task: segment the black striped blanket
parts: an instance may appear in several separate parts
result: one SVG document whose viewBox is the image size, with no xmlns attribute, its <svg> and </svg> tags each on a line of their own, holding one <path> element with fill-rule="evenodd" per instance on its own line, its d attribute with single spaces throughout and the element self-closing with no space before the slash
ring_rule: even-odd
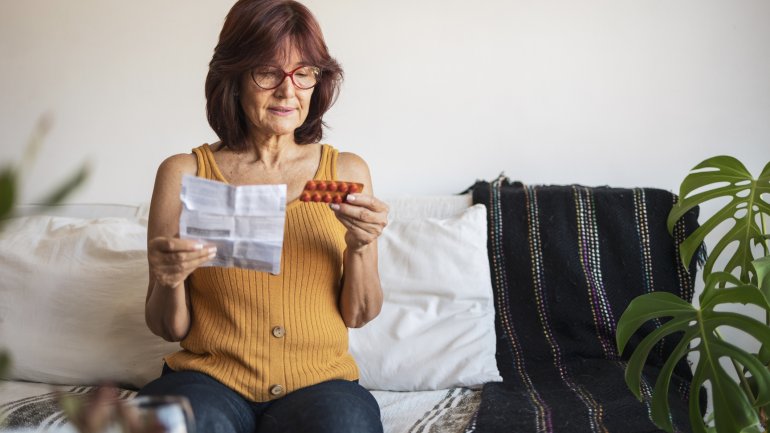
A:
<svg viewBox="0 0 770 433">
<path fill-rule="evenodd" d="M 86 399 L 97 389 L 93 386 L 57 386 L 51 385 L 0 381 L 0 388 L 16 387 L 16 392 L 25 393 L 29 388 L 31 395 L 5 402 L 0 402 L 0 431 L 15 429 L 33 431 L 54 431 L 62 428 L 69 424 L 58 402 L 62 396 L 74 396 Z M 117 397 L 120 401 L 135 397 L 136 392 L 131 390 L 119 389 Z"/>
<path fill-rule="evenodd" d="M 568 186 L 525 186 L 502 177 L 491 183 L 477 182 L 473 188 L 473 202 L 487 205 L 489 229 L 488 246 L 496 307 L 497 361 L 504 383 L 484 386 L 479 412 L 474 422 L 476 432 L 630 433 L 659 431 L 650 420 L 649 398 L 658 371 L 676 342 L 664 341 L 651 356 L 646 371 L 643 392 L 648 398 L 640 403 L 629 391 L 624 381 L 624 367 L 630 351 L 620 355 L 615 344 L 615 327 L 620 316 L 633 298 L 647 292 L 664 290 L 692 300 L 696 263 L 686 269 L 679 263 L 677 244 L 697 226 L 697 210 L 689 213 L 676 227 L 673 239 L 666 229 L 666 218 L 676 199 L 675 195 L 659 189 Z M 676 368 L 670 399 L 677 431 L 688 432 L 686 398 L 692 373 L 684 360 Z M 633 347 L 657 325 L 649 322 L 629 345 Z"/>
</svg>

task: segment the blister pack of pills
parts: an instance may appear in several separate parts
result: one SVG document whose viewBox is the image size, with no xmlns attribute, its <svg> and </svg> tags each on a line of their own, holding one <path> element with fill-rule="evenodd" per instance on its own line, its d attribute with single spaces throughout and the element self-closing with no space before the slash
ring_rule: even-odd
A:
<svg viewBox="0 0 770 433">
<path fill-rule="evenodd" d="M 300 201 L 307 202 L 342 203 L 347 195 L 351 193 L 360 193 L 363 189 L 363 184 L 354 182 L 323 180 L 309 180 L 306 184 L 303 191 L 300 196 Z"/>
</svg>

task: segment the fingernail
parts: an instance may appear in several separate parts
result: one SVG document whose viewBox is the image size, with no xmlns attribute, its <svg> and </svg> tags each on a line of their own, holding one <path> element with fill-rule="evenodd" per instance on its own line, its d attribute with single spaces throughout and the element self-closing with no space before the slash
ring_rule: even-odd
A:
<svg viewBox="0 0 770 433">
<path fill-rule="evenodd" d="M 333 203 L 329 205 L 331 209 L 335 210 L 339 210 L 340 208 L 339 204 L 338 204 Z"/>
<path fill-rule="evenodd" d="M 207 251 L 209 254 L 213 254 L 215 255 L 217 251 L 217 248 L 215 247 L 209 247 L 207 250 Z"/>
<path fill-rule="evenodd" d="M 346 198 L 348 202 L 349 201 L 355 201 L 356 199 L 356 197 L 354 195 L 350 194 L 348 194 Z"/>
<path fill-rule="evenodd" d="M 199 244 L 195 244 L 194 247 L 195 250 L 202 250 L 203 248 L 203 244 L 197 243 Z"/>
</svg>

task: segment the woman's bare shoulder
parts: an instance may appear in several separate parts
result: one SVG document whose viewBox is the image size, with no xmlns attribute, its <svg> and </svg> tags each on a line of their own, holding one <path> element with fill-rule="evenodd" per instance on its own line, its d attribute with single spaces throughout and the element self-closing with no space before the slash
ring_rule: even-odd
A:
<svg viewBox="0 0 770 433">
<path fill-rule="evenodd" d="M 179 198 L 182 177 L 186 174 L 195 175 L 197 171 L 197 162 L 195 156 L 191 154 L 178 154 L 166 158 L 160 165 L 157 172 L 150 208 L 148 227 L 148 240 L 158 236 L 176 236 L 178 232 L 178 222 L 181 209 L 181 203 Z"/>
<path fill-rule="evenodd" d="M 368 165 L 364 159 L 355 153 L 349 152 L 340 152 L 338 158 L 338 169 L 341 173 L 343 171 L 351 173 L 369 174 L 369 170 Z"/>
<path fill-rule="evenodd" d="M 186 154 L 179 154 L 173 155 L 165 159 L 160 165 L 158 169 L 158 175 L 180 177 L 185 174 L 195 175 L 197 171 L 197 160 L 195 155 L 191 153 Z"/>
<path fill-rule="evenodd" d="M 337 166 L 337 175 L 340 180 L 353 181 L 363 183 L 371 188 L 371 178 L 368 165 L 365 160 L 355 153 L 349 152 L 340 152 L 338 157 Z"/>
</svg>

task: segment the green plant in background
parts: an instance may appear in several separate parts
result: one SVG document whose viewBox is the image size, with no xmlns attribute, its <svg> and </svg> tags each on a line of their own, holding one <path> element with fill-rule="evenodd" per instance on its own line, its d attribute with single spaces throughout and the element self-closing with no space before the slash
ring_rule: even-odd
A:
<svg viewBox="0 0 770 433">
<path fill-rule="evenodd" d="M 770 221 L 770 162 L 756 180 L 738 159 L 727 156 L 717 156 L 704 161 L 692 169 L 681 185 L 679 202 L 673 207 L 668 219 L 668 227 L 670 232 L 678 220 L 693 207 L 718 199 L 730 200 L 680 244 L 681 258 L 686 267 L 708 234 L 723 223 L 732 222 L 732 226 L 717 242 L 703 267 L 704 289 L 699 298 L 699 308 L 668 292 L 645 294 L 634 299 L 619 320 L 616 339 L 621 353 L 633 334 L 648 320 L 669 319 L 642 340 L 630 357 L 626 371 L 626 382 L 633 393 L 641 400 L 640 382 L 645 360 L 656 343 L 663 338 L 678 338 L 679 342 L 663 366 L 654 387 L 652 399 L 652 418 L 655 424 L 669 432 L 673 431 L 668 400 L 670 382 L 676 363 L 693 350 L 700 355 L 694 366 L 693 381 L 690 389 L 689 416 L 693 432 L 715 431 L 719 433 L 766 432 L 766 414 L 770 412 L 770 263 L 768 225 Z M 734 328 L 754 337 L 761 345 L 758 353 L 749 353 L 721 336 L 720 329 Z M 703 419 L 699 399 L 699 391 L 706 382 L 710 382 L 713 410 L 708 425 Z M 751 304 L 765 311 L 765 323 L 743 313 L 731 312 L 723 306 L 731 304 Z M 726 359 L 733 366 L 727 371 L 719 360 Z"/>
<path fill-rule="evenodd" d="M 38 122 L 26 146 L 24 155 L 20 164 L 8 164 L 0 169 L 0 230 L 2 230 L 8 219 L 14 215 L 15 207 L 19 198 L 19 194 L 23 173 L 30 169 L 40 149 L 46 134 L 50 131 L 52 122 L 49 118 L 44 116 Z M 88 165 L 84 163 L 79 169 L 72 174 L 61 184 L 50 192 L 40 203 L 45 206 L 52 206 L 61 202 L 78 187 L 84 182 L 88 175 L 89 171 Z M 10 355 L 5 351 L 0 350 L 0 378 L 4 378 L 11 363 Z"/>
</svg>

